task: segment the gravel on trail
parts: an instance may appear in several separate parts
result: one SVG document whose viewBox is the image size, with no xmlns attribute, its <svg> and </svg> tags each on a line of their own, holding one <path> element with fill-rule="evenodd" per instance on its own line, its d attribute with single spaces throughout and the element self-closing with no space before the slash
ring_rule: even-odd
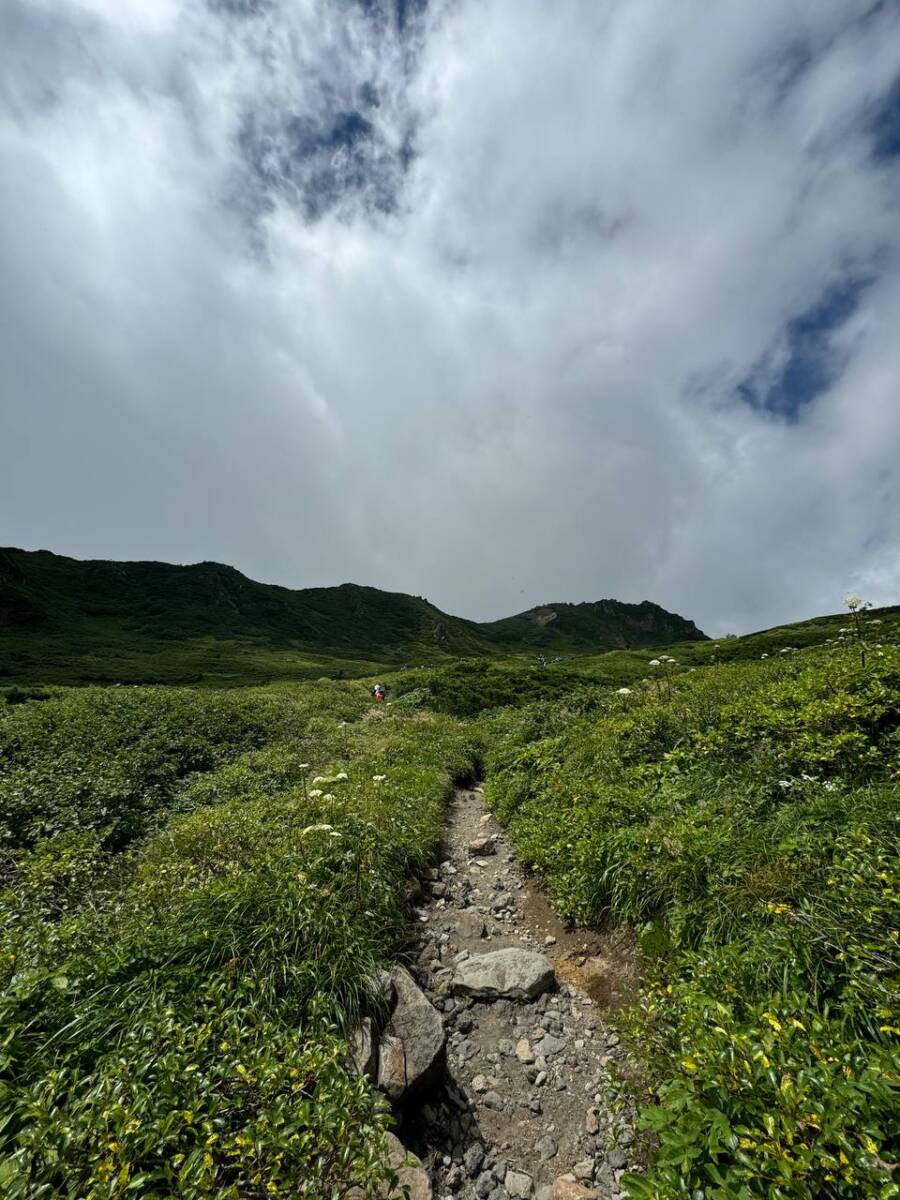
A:
<svg viewBox="0 0 900 1200">
<path fill-rule="evenodd" d="M 611 1023 L 616 1007 L 633 987 L 634 956 L 629 946 L 565 926 L 517 862 L 502 827 L 485 812 L 480 787 L 458 789 L 450 807 L 443 863 L 428 873 L 412 949 L 413 970 L 422 989 L 440 1012 L 448 1034 L 446 1075 L 436 1089 L 406 1111 L 400 1136 L 421 1157 L 437 1200 L 554 1200 L 571 1197 L 619 1200 L 622 1174 L 634 1167 L 634 1109 L 627 1090 L 616 1082 L 616 1067 L 625 1065 L 625 1050 Z M 501 949 L 528 952 L 524 966 L 533 973 L 511 990 L 530 999 L 467 995 L 459 980 L 484 976 L 481 963 L 463 973 L 459 965 Z M 541 981 L 540 961 L 547 956 L 559 983 Z M 501 981 L 514 956 L 501 956 Z M 519 963 L 509 977 L 520 980 Z"/>
</svg>

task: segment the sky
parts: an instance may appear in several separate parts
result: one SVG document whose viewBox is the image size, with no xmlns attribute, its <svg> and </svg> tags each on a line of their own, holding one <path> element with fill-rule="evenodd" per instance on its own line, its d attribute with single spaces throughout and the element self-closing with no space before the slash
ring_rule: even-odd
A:
<svg viewBox="0 0 900 1200">
<path fill-rule="evenodd" d="M 490 620 L 550 601 L 651 599 L 721 636 L 838 610 L 847 591 L 878 604 L 900 603 L 900 2 L 890 0 L 447 0 L 5 0 L 0 9 L 0 543 L 90 558 L 228 562 L 255 579 L 298 587 L 353 581 L 424 596 L 454 614 Z"/>
</svg>

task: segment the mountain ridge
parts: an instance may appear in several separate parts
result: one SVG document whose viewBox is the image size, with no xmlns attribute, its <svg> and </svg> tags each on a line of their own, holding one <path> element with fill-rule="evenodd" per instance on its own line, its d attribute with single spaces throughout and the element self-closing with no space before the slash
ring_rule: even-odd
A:
<svg viewBox="0 0 900 1200">
<path fill-rule="evenodd" d="M 454 655 L 483 655 L 540 650 L 579 653 L 667 644 L 681 640 L 706 640 L 695 624 L 648 601 L 633 605 L 611 599 L 575 604 L 563 602 L 539 606 L 493 622 L 476 622 L 446 613 L 422 597 L 349 582 L 334 586 L 297 589 L 257 582 L 230 565 L 207 561 L 184 566 L 148 560 L 81 560 L 47 551 L 0 547 L 0 634 L 16 631 L 36 637 L 43 633 L 82 635 L 102 646 L 104 623 L 121 634 L 176 642 L 199 638 L 241 638 L 276 646 L 303 646 L 311 651 L 395 658 L 427 650 Z"/>
</svg>

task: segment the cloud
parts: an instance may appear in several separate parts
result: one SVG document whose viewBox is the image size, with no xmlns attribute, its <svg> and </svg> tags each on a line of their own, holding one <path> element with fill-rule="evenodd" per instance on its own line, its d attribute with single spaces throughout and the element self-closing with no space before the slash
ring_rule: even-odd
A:
<svg viewBox="0 0 900 1200">
<path fill-rule="evenodd" d="M 664 0 L 452 3 L 141 2 L 11 0 L 0 16 L 0 350 L 7 370 L 0 410 L 0 540 L 84 556 L 228 561 L 258 578 L 299 586 L 351 579 L 424 595 L 461 614 L 493 618 L 548 599 L 652 598 L 720 634 L 834 609 L 849 587 L 880 603 L 900 593 L 899 354 L 900 14 L 895 6 L 842 0 L 668 5 Z"/>
</svg>

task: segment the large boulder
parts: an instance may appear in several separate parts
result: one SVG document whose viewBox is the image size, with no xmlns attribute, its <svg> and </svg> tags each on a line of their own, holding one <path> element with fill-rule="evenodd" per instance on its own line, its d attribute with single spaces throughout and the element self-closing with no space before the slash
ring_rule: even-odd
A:
<svg viewBox="0 0 900 1200">
<path fill-rule="evenodd" d="M 507 948 L 483 954 L 472 956 L 456 967 L 451 986 L 455 993 L 488 1000 L 503 998 L 522 1001 L 532 1000 L 555 985 L 554 969 L 544 954 L 515 948 Z"/>
<path fill-rule="evenodd" d="M 373 1196 L 378 1200 L 433 1200 L 433 1192 L 429 1178 L 418 1158 L 410 1153 L 406 1149 L 395 1135 L 388 1133 L 386 1136 L 387 1164 L 398 1177 L 398 1185 L 393 1189 L 385 1182 Z M 365 1192 L 359 1187 L 352 1187 L 346 1194 L 348 1200 L 371 1200 L 373 1193 Z"/>
<path fill-rule="evenodd" d="M 433 1193 L 429 1178 L 418 1158 L 410 1153 L 393 1134 L 387 1133 L 388 1161 L 391 1168 L 398 1175 L 399 1185 L 394 1191 L 385 1186 L 378 1195 L 393 1200 L 404 1200 L 408 1192 L 408 1200 L 432 1200 Z"/>
<path fill-rule="evenodd" d="M 409 974 L 403 967 L 395 966 L 391 972 L 395 995 L 395 1002 L 386 1031 L 387 1035 L 401 1041 L 405 1057 L 406 1093 L 415 1092 L 430 1083 L 443 1067 L 446 1035 L 440 1015 Z"/>
<path fill-rule="evenodd" d="M 406 1093 L 407 1084 L 406 1060 L 403 1042 L 397 1037 L 385 1033 L 379 1042 L 377 1085 L 392 1101 L 400 1101 Z"/>
<path fill-rule="evenodd" d="M 374 1081 L 377 1075 L 377 1044 L 373 1035 L 373 1023 L 369 1016 L 362 1018 L 350 1037 L 348 1067 L 354 1074 L 364 1075 Z"/>
</svg>

